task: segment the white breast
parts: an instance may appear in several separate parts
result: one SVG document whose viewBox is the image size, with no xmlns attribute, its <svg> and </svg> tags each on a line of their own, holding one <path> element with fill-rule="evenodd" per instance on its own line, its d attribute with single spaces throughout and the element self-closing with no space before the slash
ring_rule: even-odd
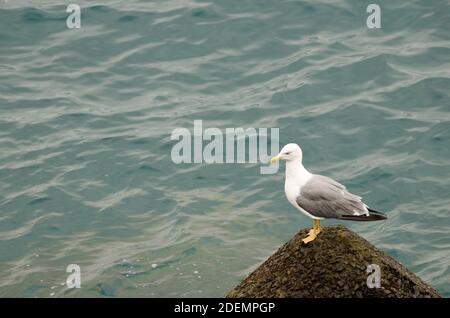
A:
<svg viewBox="0 0 450 318">
<path fill-rule="evenodd" d="M 301 189 L 309 180 L 313 175 L 307 171 L 302 165 L 298 166 L 299 165 L 295 165 L 290 166 L 289 163 L 286 166 L 285 191 L 286 197 L 291 204 L 298 210 L 307 216 L 311 218 L 320 219 L 320 218 L 315 217 L 303 209 L 298 205 L 296 201 L 301 191 Z"/>
<path fill-rule="evenodd" d="M 296 199 L 300 192 L 301 188 L 301 186 L 297 183 L 293 181 L 295 180 L 290 179 L 286 179 L 285 182 L 285 193 L 286 197 L 291 204 L 295 206 L 297 205 L 296 200 Z"/>
</svg>

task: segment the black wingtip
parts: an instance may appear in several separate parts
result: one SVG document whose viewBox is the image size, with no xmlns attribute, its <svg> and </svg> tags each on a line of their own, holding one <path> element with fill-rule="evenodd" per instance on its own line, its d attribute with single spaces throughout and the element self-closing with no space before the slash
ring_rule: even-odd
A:
<svg viewBox="0 0 450 318">
<path fill-rule="evenodd" d="M 370 216 L 371 215 L 373 215 L 378 217 L 377 221 L 378 220 L 383 220 L 387 219 L 387 216 L 383 213 L 376 211 L 372 209 L 368 208 Z"/>
<path fill-rule="evenodd" d="M 373 210 L 369 208 L 369 214 L 368 216 L 364 215 L 358 215 L 360 216 L 354 215 L 343 215 L 339 218 L 345 220 L 360 221 L 376 221 L 388 219 L 386 215 L 380 212 Z"/>
</svg>

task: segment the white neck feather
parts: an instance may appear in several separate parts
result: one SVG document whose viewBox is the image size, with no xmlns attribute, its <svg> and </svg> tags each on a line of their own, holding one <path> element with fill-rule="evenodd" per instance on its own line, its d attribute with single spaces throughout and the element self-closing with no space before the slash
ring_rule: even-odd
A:
<svg viewBox="0 0 450 318">
<path fill-rule="evenodd" d="M 291 182 L 295 180 L 295 181 L 301 185 L 305 184 L 312 176 L 312 174 L 308 171 L 307 171 L 300 160 L 295 160 L 291 161 L 287 161 L 286 164 L 286 168 L 285 172 L 286 182 Z"/>
</svg>

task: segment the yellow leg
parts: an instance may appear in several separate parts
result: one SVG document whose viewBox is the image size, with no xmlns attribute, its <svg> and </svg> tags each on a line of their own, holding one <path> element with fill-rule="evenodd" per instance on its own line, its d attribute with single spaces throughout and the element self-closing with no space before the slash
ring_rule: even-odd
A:
<svg viewBox="0 0 450 318">
<path fill-rule="evenodd" d="M 316 230 L 316 234 L 319 234 L 321 231 L 320 219 L 316 220 L 317 229 Z"/>
<path fill-rule="evenodd" d="M 318 233 L 316 233 L 317 231 L 317 224 L 315 219 L 313 219 L 313 228 L 308 232 L 308 236 L 311 236 Z"/>
<path fill-rule="evenodd" d="M 307 237 L 302 240 L 305 244 L 306 244 L 314 240 L 319 232 L 320 232 L 320 228 L 318 231 L 318 227 L 320 227 L 320 221 L 319 223 L 318 220 L 313 220 L 313 229 L 310 230 Z"/>
</svg>

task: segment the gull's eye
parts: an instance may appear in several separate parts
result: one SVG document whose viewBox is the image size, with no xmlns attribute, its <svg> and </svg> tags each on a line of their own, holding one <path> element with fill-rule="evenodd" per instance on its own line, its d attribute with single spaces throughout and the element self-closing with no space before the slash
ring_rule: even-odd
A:
<svg viewBox="0 0 450 318">
<path fill-rule="evenodd" d="M 288 152 L 284 154 L 289 155 L 290 155 L 291 152 Z"/>
</svg>

